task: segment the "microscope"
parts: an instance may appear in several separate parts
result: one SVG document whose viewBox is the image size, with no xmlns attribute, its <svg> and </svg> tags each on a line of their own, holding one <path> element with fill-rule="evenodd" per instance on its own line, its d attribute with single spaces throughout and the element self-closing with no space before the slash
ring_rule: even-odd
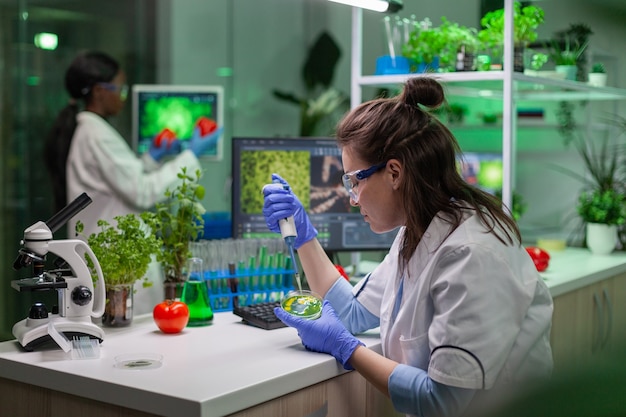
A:
<svg viewBox="0 0 626 417">
<path fill-rule="evenodd" d="M 102 342 L 104 335 L 102 328 L 92 322 L 92 318 L 99 318 L 104 314 L 105 300 L 105 282 L 100 265 L 92 250 L 84 241 L 77 239 L 53 240 L 52 235 L 71 218 L 92 202 L 88 194 L 84 193 L 45 222 L 39 221 L 24 230 L 24 236 L 18 256 L 13 265 L 14 270 L 33 265 L 33 277 L 11 281 L 11 286 L 19 292 L 56 290 L 58 294 L 58 304 L 49 312 L 44 303 L 36 302 L 30 308 L 28 317 L 18 322 L 13 326 L 12 333 L 27 352 L 49 344 L 55 335 L 61 333 L 69 340 L 88 337 Z M 49 253 L 59 256 L 54 265 L 55 269 L 45 270 L 46 257 Z M 97 275 L 95 287 L 86 258 L 90 258 Z"/>
</svg>

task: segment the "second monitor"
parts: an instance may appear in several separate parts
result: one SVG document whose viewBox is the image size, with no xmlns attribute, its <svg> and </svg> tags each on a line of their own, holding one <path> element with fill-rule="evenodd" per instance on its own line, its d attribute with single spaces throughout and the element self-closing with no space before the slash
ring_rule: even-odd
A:
<svg viewBox="0 0 626 417">
<path fill-rule="evenodd" d="M 271 181 L 271 173 L 277 173 L 287 180 L 307 211 L 313 225 L 318 231 L 318 239 L 326 251 L 388 250 L 398 230 L 382 234 L 375 234 L 363 219 L 358 208 L 350 206 L 349 198 L 341 180 L 343 173 L 340 151 L 333 138 L 311 138 L 305 137 L 289 138 L 233 137 L 232 160 L 233 194 L 232 207 L 233 238 L 276 237 L 276 235 L 268 230 L 262 211 L 264 199 L 261 191 L 263 186 Z"/>
</svg>

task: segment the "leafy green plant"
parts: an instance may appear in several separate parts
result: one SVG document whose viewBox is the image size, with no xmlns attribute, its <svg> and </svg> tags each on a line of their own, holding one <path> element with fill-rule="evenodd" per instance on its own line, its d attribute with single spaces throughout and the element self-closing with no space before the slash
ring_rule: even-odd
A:
<svg viewBox="0 0 626 417">
<path fill-rule="evenodd" d="M 578 61 L 584 52 L 588 44 L 588 40 L 581 43 L 575 40 L 571 41 L 567 36 L 563 41 L 552 40 L 549 50 L 549 55 L 552 61 L 557 65 L 576 65 Z"/>
<path fill-rule="evenodd" d="M 197 239 L 204 226 L 204 220 L 202 215 L 206 212 L 201 202 L 205 194 L 205 189 L 199 182 L 201 175 L 201 171 L 197 170 L 194 177 L 188 174 L 187 169 L 183 167 L 178 175 L 180 182 L 176 189 L 165 191 L 165 202 L 157 203 L 155 213 L 150 212 L 150 218 L 149 223 L 153 231 L 162 241 L 162 250 L 157 253 L 157 260 L 161 262 L 164 270 L 166 282 L 184 282 L 183 271 L 188 260 L 191 256 L 189 245 L 191 241 Z"/>
<path fill-rule="evenodd" d="M 537 71 L 541 69 L 548 61 L 548 55 L 544 53 L 534 53 L 531 58 L 531 64 L 530 62 L 531 69 Z"/>
<path fill-rule="evenodd" d="M 514 2 L 514 32 L 513 36 L 515 44 L 522 44 L 526 45 L 536 40 L 538 35 L 537 30 L 538 26 L 544 22 L 544 12 L 542 8 L 532 5 L 522 6 L 520 2 Z M 486 47 L 498 50 L 500 50 L 504 42 L 504 9 L 502 8 L 486 13 L 481 19 L 481 24 L 482 28 L 478 33 L 479 40 L 484 43 Z"/>
<path fill-rule="evenodd" d="M 434 61 L 436 57 L 441 55 L 446 45 L 446 39 L 440 27 L 432 28 L 417 28 L 410 33 L 408 41 L 402 46 L 402 55 L 418 64 L 422 63 L 430 66 Z"/>
<path fill-rule="evenodd" d="M 610 225 L 622 225 L 626 223 L 626 197 L 623 193 L 613 189 L 602 190 L 598 189 L 588 191 L 584 191 L 580 194 L 577 207 L 577 212 L 585 223 L 600 223 Z"/>
<path fill-rule="evenodd" d="M 598 63 L 593 64 L 593 65 L 590 72 L 593 73 L 598 73 L 602 74 L 607 72 L 603 63 L 598 62 Z"/>
<path fill-rule="evenodd" d="M 139 217 L 134 214 L 129 214 L 115 217 L 116 227 L 103 220 L 99 220 L 97 224 L 101 232 L 91 234 L 87 239 L 87 243 L 94 253 L 101 266 L 106 286 L 112 286 L 126 284 L 133 284 L 140 279 L 144 279 L 144 287 L 151 286 L 151 282 L 147 280 L 146 274 L 153 254 L 158 254 L 161 248 L 161 241 L 151 232 L 152 216 L 147 213 L 142 213 Z M 92 278 L 96 283 L 97 275 L 92 260 L 86 256 L 88 266 L 92 274 Z M 82 235 L 85 226 L 79 220 L 76 225 L 76 231 L 78 235 Z"/>
</svg>

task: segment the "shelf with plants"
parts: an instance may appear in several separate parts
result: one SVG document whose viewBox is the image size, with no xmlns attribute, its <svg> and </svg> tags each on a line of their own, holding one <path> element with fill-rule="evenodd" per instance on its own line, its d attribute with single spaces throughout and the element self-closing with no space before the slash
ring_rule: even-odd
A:
<svg viewBox="0 0 626 417">
<path fill-rule="evenodd" d="M 504 25 L 502 29 L 504 34 L 502 70 L 422 73 L 383 75 L 363 75 L 363 11 L 359 8 L 353 8 L 352 15 L 351 93 L 351 107 L 355 107 L 362 102 L 364 87 L 389 88 L 396 88 L 410 77 L 433 77 L 445 85 L 448 96 L 477 97 L 498 100 L 502 116 L 500 127 L 502 132 L 503 178 L 502 201 L 510 207 L 512 201 L 512 188 L 514 183 L 516 138 L 517 130 L 520 126 L 514 116 L 518 104 L 525 101 L 594 101 L 607 100 L 611 101 L 626 100 L 626 89 L 607 87 L 595 87 L 582 82 L 528 75 L 514 71 L 514 32 L 513 28 L 515 0 L 505 0 L 502 15 Z"/>
</svg>

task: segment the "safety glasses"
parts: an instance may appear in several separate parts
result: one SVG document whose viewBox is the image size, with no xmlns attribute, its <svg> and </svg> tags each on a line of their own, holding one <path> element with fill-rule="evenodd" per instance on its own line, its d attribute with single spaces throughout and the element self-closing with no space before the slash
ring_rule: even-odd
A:
<svg viewBox="0 0 626 417">
<path fill-rule="evenodd" d="M 101 82 L 97 84 L 110 91 L 114 92 L 119 91 L 120 99 L 123 101 L 125 101 L 127 97 L 129 88 L 127 84 L 122 85 L 118 85 L 110 83 L 102 82 Z"/>
<path fill-rule="evenodd" d="M 366 169 L 353 171 L 348 173 L 346 173 L 342 176 L 342 180 L 343 184 L 351 199 L 356 203 L 358 203 L 358 199 L 359 197 L 356 188 L 360 181 L 364 180 L 373 175 L 373 174 L 386 167 L 387 161 L 379 164 L 372 166 Z"/>
</svg>

